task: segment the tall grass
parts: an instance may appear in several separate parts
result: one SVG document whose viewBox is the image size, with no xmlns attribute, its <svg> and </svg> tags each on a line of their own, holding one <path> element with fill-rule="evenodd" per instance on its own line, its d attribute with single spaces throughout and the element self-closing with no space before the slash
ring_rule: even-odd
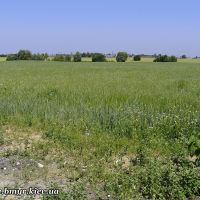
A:
<svg viewBox="0 0 200 200">
<path fill-rule="evenodd" d="M 191 63 L 94 63 L 70 63 L 48 62 L 32 62 L 4 62 L 0 63 L 0 122 L 2 125 L 7 124 L 12 124 L 22 127 L 32 127 L 38 129 L 42 129 L 46 137 L 59 143 L 65 148 L 80 153 L 85 161 L 91 158 L 99 160 L 103 158 L 120 154 L 137 154 L 137 150 L 141 149 L 146 152 L 145 154 L 151 156 L 171 156 L 188 155 L 187 147 L 190 136 L 195 132 L 199 132 L 200 116 L 199 98 L 200 96 L 200 69 L 199 64 Z M 115 187 L 112 183 L 109 187 Z"/>
<path fill-rule="evenodd" d="M 0 103 L 1 122 L 17 123 L 18 125 L 39 126 L 44 127 L 46 124 L 54 122 L 67 125 L 74 128 L 79 132 L 86 129 L 94 133 L 103 133 L 123 137 L 123 136 L 131 138 L 145 136 L 144 138 L 152 136 L 164 137 L 170 139 L 179 138 L 183 136 L 189 137 L 193 130 L 198 128 L 199 116 L 199 111 L 198 100 L 200 93 L 199 79 L 200 67 L 196 64 L 149 64 L 141 63 L 137 64 L 129 63 L 124 64 L 112 63 L 103 64 L 85 63 L 80 64 L 72 63 L 66 63 L 18 62 L 0 64 Z"/>
</svg>

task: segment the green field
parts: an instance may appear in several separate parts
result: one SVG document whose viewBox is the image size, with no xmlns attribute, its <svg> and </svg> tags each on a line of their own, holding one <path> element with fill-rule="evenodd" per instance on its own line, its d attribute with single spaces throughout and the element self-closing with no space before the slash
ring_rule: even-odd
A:
<svg viewBox="0 0 200 200">
<path fill-rule="evenodd" d="M 196 157 L 191 155 L 188 148 L 189 142 L 192 135 L 196 136 L 200 130 L 200 66 L 199 62 L 157 63 L 150 62 L 118 63 L 93 63 L 89 62 L 77 63 L 18 61 L 20 62 L 0 62 L 0 69 L 0 154 L 1 158 L 18 160 L 22 163 L 32 160 L 43 165 L 39 170 L 26 164 L 23 169 L 7 179 L 16 180 L 20 186 L 27 186 L 27 182 L 46 184 L 54 183 L 63 189 L 63 193 L 59 199 L 159 199 L 185 199 L 191 197 L 200 196 L 199 186 L 200 182 L 199 165 Z M 1 174 L 2 180 L 7 180 L 6 175 Z"/>
<path fill-rule="evenodd" d="M 2 61 L 6 61 L 6 57 L 0 57 L 0 63 Z"/>
</svg>

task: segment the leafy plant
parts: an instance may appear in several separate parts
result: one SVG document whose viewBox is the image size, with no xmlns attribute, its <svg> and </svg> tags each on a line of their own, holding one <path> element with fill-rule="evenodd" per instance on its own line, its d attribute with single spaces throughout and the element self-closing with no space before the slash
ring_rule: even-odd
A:
<svg viewBox="0 0 200 200">
<path fill-rule="evenodd" d="M 188 148 L 191 156 L 196 156 L 199 160 L 200 158 L 200 133 L 196 134 L 195 134 L 190 137 Z"/>
</svg>

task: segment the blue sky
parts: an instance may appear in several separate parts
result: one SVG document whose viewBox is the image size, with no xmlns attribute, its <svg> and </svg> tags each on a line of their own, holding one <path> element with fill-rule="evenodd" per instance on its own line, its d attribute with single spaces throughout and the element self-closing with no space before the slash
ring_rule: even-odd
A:
<svg viewBox="0 0 200 200">
<path fill-rule="evenodd" d="M 0 18 L 1 22 L 0 35 L 0 53 L 9 53 L 18 51 L 20 49 L 29 49 L 34 52 L 63 53 L 68 53 L 77 51 L 102 52 L 108 53 L 110 52 L 125 51 L 138 54 L 143 53 L 147 54 L 162 53 L 178 55 L 186 54 L 192 56 L 200 56 L 200 0 L 102 0 L 5 0 L 0 2 Z"/>
</svg>

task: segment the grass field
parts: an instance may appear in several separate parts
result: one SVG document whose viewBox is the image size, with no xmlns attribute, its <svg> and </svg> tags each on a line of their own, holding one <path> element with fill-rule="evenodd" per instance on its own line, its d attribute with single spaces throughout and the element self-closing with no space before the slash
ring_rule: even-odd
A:
<svg viewBox="0 0 200 200">
<path fill-rule="evenodd" d="M 6 61 L 6 57 L 0 57 L 0 63 L 2 61 Z"/>
<path fill-rule="evenodd" d="M 2 160 L 15 163 L 19 161 L 22 166 L 19 170 L 16 166 L 16 173 L 9 175 L 1 171 L 0 176 L 1 180 L 0 187 L 9 184 L 18 184 L 25 187 L 30 184 L 47 185 L 53 184 L 62 188 L 63 192 L 58 199 L 184 199 L 191 197 L 200 196 L 199 185 L 199 166 L 196 158 L 191 156 L 187 146 L 192 135 L 196 135 L 200 130 L 200 109 L 199 105 L 200 93 L 200 66 L 199 62 L 157 63 L 144 62 L 138 63 L 92 63 L 88 62 L 76 63 L 18 61 L 20 62 L 0 62 L 0 73 L 0 155 Z M 35 165 L 29 164 L 34 161 Z"/>
</svg>

